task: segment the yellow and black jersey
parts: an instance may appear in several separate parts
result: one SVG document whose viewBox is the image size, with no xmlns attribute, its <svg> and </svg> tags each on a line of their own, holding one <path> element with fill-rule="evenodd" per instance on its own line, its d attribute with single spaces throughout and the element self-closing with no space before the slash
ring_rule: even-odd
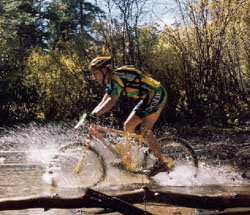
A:
<svg viewBox="0 0 250 215">
<path fill-rule="evenodd" d="M 114 94 L 120 96 L 125 96 L 137 99 L 143 100 L 144 109 L 146 109 L 146 106 L 150 107 L 150 104 L 154 104 L 154 107 L 151 106 L 149 114 L 153 111 L 155 111 L 161 107 L 165 103 L 166 97 L 166 90 L 162 87 L 161 83 L 150 77 L 142 73 L 140 69 L 135 66 L 131 65 L 127 65 L 118 68 L 109 74 L 108 80 L 106 84 L 106 92 L 110 95 Z"/>
</svg>

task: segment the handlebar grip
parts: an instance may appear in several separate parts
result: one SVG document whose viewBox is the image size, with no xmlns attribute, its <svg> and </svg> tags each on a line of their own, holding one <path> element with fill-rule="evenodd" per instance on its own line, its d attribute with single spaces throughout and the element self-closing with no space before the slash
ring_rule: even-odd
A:
<svg viewBox="0 0 250 215">
<path fill-rule="evenodd" d="M 80 120 L 74 128 L 76 129 L 85 124 L 83 123 L 85 122 L 87 117 L 87 113 L 84 113 L 82 117 L 81 116 Z"/>
</svg>

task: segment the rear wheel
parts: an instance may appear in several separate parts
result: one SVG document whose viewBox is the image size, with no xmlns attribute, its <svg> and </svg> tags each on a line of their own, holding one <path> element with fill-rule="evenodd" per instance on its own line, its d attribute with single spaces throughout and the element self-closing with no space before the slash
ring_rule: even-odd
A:
<svg viewBox="0 0 250 215">
<path fill-rule="evenodd" d="M 106 178 L 106 166 L 103 157 L 94 149 L 90 145 L 83 159 L 82 153 L 87 144 L 79 142 L 75 143 L 68 144 L 60 148 L 59 153 L 54 156 L 49 165 L 47 169 L 47 173 L 53 178 L 51 183 L 56 186 L 70 186 L 87 187 L 91 187 L 95 186 Z M 74 170 L 82 161 L 82 166 L 77 174 Z"/>
<path fill-rule="evenodd" d="M 166 136 L 158 139 L 160 145 L 161 151 L 166 157 L 173 161 L 175 167 L 182 165 L 196 167 L 194 168 L 198 168 L 198 160 L 196 155 L 190 144 L 185 140 L 180 138 L 170 136 Z M 156 160 L 152 152 L 146 154 L 144 163 L 144 167 L 145 169 L 149 169 L 153 167 L 154 165 Z"/>
<path fill-rule="evenodd" d="M 161 150 L 164 155 L 173 159 L 176 166 L 181 165 L 190 165 L 194 167 L 198 168 L 198 160 L 197 156 L 194 151 L 190 144 L 185 140 L 180 138 L 168 136 L 166 136 L 159 139 Z"/>
</svg>

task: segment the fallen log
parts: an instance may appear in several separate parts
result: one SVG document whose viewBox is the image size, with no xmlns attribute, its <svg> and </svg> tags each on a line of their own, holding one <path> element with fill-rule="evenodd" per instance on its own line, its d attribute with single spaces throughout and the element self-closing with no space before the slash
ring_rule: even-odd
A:
<svg viewBox="0 0 250 215">
<path fill-rule="evenodd" d="M 139 215 L 152 215 L 152 214 L 148 212 L 134 206 L 130 204 L 126 201 L 120 199 L 116 197 L 112 197 L 102 193 L 96 191 L 91 189 L 88 189 L 85 195 L 87 198 L 94 199 L 97 201 L 102 208 L 110 208 L 114 210 L 112 211 L 117 211 L 123 214 L 128 215 L 134 214 Z"/>
<path fill-rule="evenodd" d="M 206 215 L 249 215 L 250 213 L 250 211 L 248 210 L 246 211 L 235 211 L 221 212 L 217 212 L 213 214 L 209 213 L 210 214 L 203 214 Z"/>
<path fill-rule="evenodd" d="M 7 210 L 19 210 L 28 209 L 39 208 L 43 208 L 46 210 L 48 210 L 52 208 L 64 209 L 75 208 L 81 208 L 85 207 L 88 208 L 95 207 L 95 202 L 92 200 L 88 199 L 84 196 L 74 197 L 65 197 L 67 198 L 62 197 L 55 195 L 57 196 L 31 196 L 29 197 L 1 199 L 0 202 L 0 211 Z"/>
<path fill-rule="evenodd" d="M 36 208 L 44 208 L 44 210 L 48 210 L 52 208 L 64 209 L 81 208 L 109 208 L 113 210 L 111 211 L 116 211 L 126 215 L 136 214 L 139 215 L 152 215 L 152 214 L 137 207 L 116 197 L 109 196 L 91 189 L 87 189 L 85 195 L 78 197 L 61 197 L 57 195 L 44 197 L 30 197 L 22 198 L 4 199 L 0 200 L 0 211 L 5 210 L 18 210 Z"/>
<path fill-rule="evenodd" d="M 144 186 L 144 191 L 139 191 L 119 194 L 115 195 L 122 200 L 127 201 L 131 203 L 139 203 L 138 200 L 144 198 L 144 201 L 148 202 L 163 203 L 178 206 L 186 207 L 191 208 L 208 209 L 219 210 L 223 210 L 227 208 L 234 208 L 245 207 L 250 208 L 250 193 L 227 193 L 212 195 L 185 194 L 179 193 L 175 193 L 168 191 L 151 190 Z"/>
<path fill-rule="evenodd" d="M 129 212 L 124 210 L 140 211 L 134 214 L 140 214 L 142 210 L 131 205 L 131 204 L 149 202 L 162 203 L 170 205 L 193 208 L 217 210 L 223 210 L 227 208 L 236 208 L 243 207 L 250 208 L 250 193 L 241 194 L 239 193 L 233 193 L 210 195 L 185 194 L 169 192 L 169 191 L 164 192 L 157 190 L 151 190 L 145 187 L 143 190 L 117 194 L 110 196 L 87 188 L 85 195 L 77 197 L 63 197 L 57 196 L 35 197 L 18 198 L 8 199 L 0 199 L 0 211 L 7 210 L 18 210 L 36 208 L 44 208 L 45 210 L 53 208 L 63 209 L 82 208 L 109 208 L 114 211 L 118 211 L 124 214 L 129 214 Z M 131 209 L 123 209 L 128 206 Z M 118 201 L 120 205 L 117 204 Z"/>
</svg>

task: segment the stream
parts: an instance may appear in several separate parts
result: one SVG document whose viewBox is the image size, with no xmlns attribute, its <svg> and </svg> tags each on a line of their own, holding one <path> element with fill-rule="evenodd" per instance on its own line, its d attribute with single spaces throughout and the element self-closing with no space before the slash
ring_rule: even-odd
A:
<svg viewBox="0 0 250 215">
<path fill-rule="evenodd" d="M 84 182 L 71 174 L 63 174 L 57 175 L 57 187 L 52 186 L 50 177 L 46 172 L 46 168 L 61 146 L 76 141 L 83 141 L 86 136 L 85 130 L 76 130 L 72 129 L 73 125 L 65 123 L 40 125 L 35 123 L 25 125 L 21 125 L 11 128 L 0 128 L 0 199 L 16 197 L 35 196 L 44 196 L 58 194 L 61 196 L 78 196 L 83 195 Z M 203 151 L 197 148 L 198 156 L 202 157 L 199 167 L 198 175 L 194 178 L 193 169 L 189 166 L 177 166 L 169 175 L 165 173 L 160 173 L 154 178 L 157 183 L 153 185 L 144 177 L 139 175 L 135 176 L 110 167 L 108 170 L 108 176 L 106 180 L 94 188 L 94 189 L 107 193 L 113 193 L 138 189 L 145 185 L 149 187 L 155 187 L 164 191 L 168 191 L 191 194 L 210 194 L 238 192 L 250 192 L 250 180 L 242 177 L 242 173 L 236 168 L 226 162 L 217 162 L 209 160 L 209 155 L 206 161 L 206 150 Z M 137 206 L 147 209 L 154 214 L 177 214 L 208 215 L 216 214 L 216 211 L 202 210 L 161 205 L 148 203 L 147 205 L 142 204 Z M 57 215 L 86 214 L 93 214 L 95 209 L 84 209 L 80 210 L 72 209 L 53 209 L 46 211 L 42 209 L 29 209 L 31 210 L 9 211 L 1 211 L 0 215 L 30 215 Z M 104 146 L 97 146 L 98 150 L 107 158 L 111 159 L 107 151 Z"/>
</svg>

